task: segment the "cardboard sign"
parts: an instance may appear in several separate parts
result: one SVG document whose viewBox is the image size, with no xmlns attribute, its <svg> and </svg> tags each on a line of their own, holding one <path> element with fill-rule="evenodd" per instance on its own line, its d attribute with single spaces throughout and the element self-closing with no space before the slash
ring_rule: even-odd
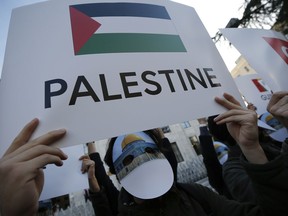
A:
<svg viewBox="0 0 288 216">
<path fill-rule="evenodd" d="M 232 43 L 245 58 L 257 73 L 262 77 L 264 82 L 271 88 L 273 92 L 278 91 L 288 90 L 287 79 L 288 81 L 288 41 L 283 34 L 272 30 L 254 29 L 242 29 L 228 28 L 226 29 L 221 29 L 222 34 Z"/>
<path fill-rule="evenodd" d="M 166 0 L 128 1 L 66 0 L 58 1 L 49 1 L 14 9 L 11 19 L 0 89 L 0 134 L 1 152 L 3 152 L 24 125 L 36 116 L 42 121 L 33 137 L 37 137 L 53 129 L 66 128 L 68 133 L 57 145 L 62 147 L 111 137 L 127 133 L 176 123 L 216 114 L 225 110 L 214 101 L 215 96 L 222 96 L 225 91 L 242 101 L 236 86 L 214 44 L 193 8 Z"/>
<path fill-rule="evenodd" d="M 68 157 L 68 159 L 64 161 L 63 165 L 60 167 L 55 166 L 54 164 L 48 165 L 46 167 L 43 171 L 45 176 L 45 183 L 39 200 L 44 200 L 68 194 L 72 192 L 78 191 L 89 188 L 87 173 L 83 175 L 81 171 L 81 166 L 82 162 L 78 160 L 84 154 L 83 145 L 77 145 L 75 146 L 62 148 L 62 150 Z"/>
<path fill-rule="evenodd" d="M 247 102 L 253 103 L 257 108 L 256 112 L 257 112 L 258 115 L 264 114 L 263 113 L 267 112 L 267 106 L 272 95 L 271 89 L 269 87 L 262 79 L 259 75 L 260 74 L 252 74 L 248 75 L 241 76 L 234 78 L 236 84 L 242 95 L 243 95 Z"/>
</svg>

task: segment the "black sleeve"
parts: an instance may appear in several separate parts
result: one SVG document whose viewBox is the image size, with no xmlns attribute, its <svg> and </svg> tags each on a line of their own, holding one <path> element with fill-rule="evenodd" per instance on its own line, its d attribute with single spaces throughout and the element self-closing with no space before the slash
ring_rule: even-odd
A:
<svg viewBox="0 0 288 216">
<path fill-rule="evenodd" d="M 103 187 L 105 191 L 108 201 L 109 204 L 111 208 L 113 215 L 117 215 L 118 210 L 118 198 L 119 192 L 117 188 L 115 186 L 110 178 L 107 174 L 100 156 L 99 153 L 96 152 L 89 155 L 90 159 L 94 161 L 95 163 L 95 177 L 97 178 L 99 185 Z"/>
<path fill-rule="evenodd" d="M 211 136 L 210 132 L 209 131 L 207 126 L 201 126 L 200 128 L 199 126 L 200 134 L 201 135 L 210 135 Z"/>
<path fill-rule="evenodd" d="M 163 146 L 166 150 L 163 152 L 165 156 L 169 162 L 173 170 L 174 178 L 175 181 L 177 181 L 177 171 L 178 163 L 176 157 L 172 148 L 172 146 L 168 138 L 163 138 L 162 140 L 162 144 Z"/>
<path fill-rule="evenodd" d="M 246 161 L 243 156 L 241 159 L 248 174 L 251 179 L 253 187 L 257 195 L 257 201 L 261 207 L 267 215 L 277 215 L 281 216 L 288 215 L 288 160 L 288 153 L 282 154 L 275 157 L 275 155 L 269 152 L 265 152 L 268 159 L 269 159 L 269 163 L 262 165 L 251 164 Z"/>
<path fill-rule="evenodd" d="M 219 161 L 214 147 L 213 142 L 211 135 L 200 135 L 199 138 L 203 160 L 207 173 L 208 179 L 210 184 L 219 194 L 224 195 L 228 198 L 230 199 L 231 195 L 228 189 L 227 188 L 222 175 L 222 166 Z"/>
<path fill-rule="evenodd" d="M 116 215 L 112 213 L 112 208 L 111 210 L 110 205 L 108 199 L 106 195 L 106 192 L 104 188 L 102 187 L 100 192 L 98 192 L 94 193 L 89 190 L 89 193 L 92 204 L 94 211 L 95 215 L 98 216 L 114 216 Z"/>
<path fill-rule="evenodd" d="M 250 203 L 241 203 L 234 200 L 230 200 L 223 196 L 216 193 L 209 188 L 195 183 L 190 184 L 184 184 L 184 187 L 182 186 L 189 195 L 200 204 L 202 208 L 206 213 L 207 215 L 220 216 L 265 216 L 262 211 L 257 205 Z"/>
<path fill-rule="evenodd" d="M 223 178 L 226 185 L 230 193 L 234 200 L 236 200 L 240 202 L 249 202 L 256 203 L 256 194 L 253 188 L 252 182 L 245 169 L 240 159 L 240 157 L 230 157 L 223 165 Z"/>
<path fill-rule="evenodd" d="M 249 202 L 256 203 L 257 199 L 255 189 L 251 178 L 248 174 L 243 164 L 247 164 L 247 166 L 250 164 L 246 163 L 245 162 L 243 155 L 242 157 L 230 157 L 223 165 L 223 178 L 233 198 L 234 199 L 241 202 Z M 279 156 L 280 152 L 279 151 L 275 151 L 272 147 L 272 150 L 269 145 L 261 145 L 264 150 L 268 159 L 272 161 L 273 160 L 278 156 Z"/>
<path fill-rule="evenodd" d="M 288 139 L 287 137 L 283 143 L 282 142 L 282 147 L 281 151 L 284 153 L 288 153 Z"/>
<path fill-rule="evenodd" d="M 280 155 L 267 163 L 262 165 L 249 164 L 245 159 L 241 158 L 242 163 L 251 179 L 253 187 L 255 191 L 257 200 L 255 204 L 247 202 L 241 203 L 233 200 L 229 200 L 212 192 L 211 190 L 200 185 L 196 186 L 192 192 L 196 198 L 200 203 L 204 203 L 203 206 L 213 212 L 215 216 L 241 216 L 245 215 L 254 216 L 288 216 L 288 183 L 287 155 Z"/>
</svg>

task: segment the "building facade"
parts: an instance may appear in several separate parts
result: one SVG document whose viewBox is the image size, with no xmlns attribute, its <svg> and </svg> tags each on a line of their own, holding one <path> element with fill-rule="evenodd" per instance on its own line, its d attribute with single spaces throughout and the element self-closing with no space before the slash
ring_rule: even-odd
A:
<svg viewBox="0 0 288 216">
<path fill-rule="evenodd" d="M 257 73 L 249 64 L 246 59 L 242 56 L 241 56 L 235 61 L 236 65 L 233 69 L 232 68 L 231 74 L 233 78 L 239 77 L 239 76 L 251 74 L 255 74 Z"/>
<path fill-rule="evenodd" d="M 197 120 L 191 120 L 193 121 L 188 121 L 163 127 L 162 126 L 162 130 L 171 143 L 178 162 L 178 171 L 177 169 L 178 182 L 195 182 L 203 179 L 207 177 L 206 169 L 203 163 L 203 159 L 201 153 L 198 137 L 200 133 L 199 128 L 199 124 Z M 98 151 L 103 159 L 107 149 L 108 141 L 106 138 L 105 140 L 96 141 L 95 143 L 97 151 Z M 120 186 L 117 181 L 113 175 L 109 177 L 111 177 L 116 185 Z M 108 168 L 106 167 L 106 168 L 108 172 Z"/>
</svg>

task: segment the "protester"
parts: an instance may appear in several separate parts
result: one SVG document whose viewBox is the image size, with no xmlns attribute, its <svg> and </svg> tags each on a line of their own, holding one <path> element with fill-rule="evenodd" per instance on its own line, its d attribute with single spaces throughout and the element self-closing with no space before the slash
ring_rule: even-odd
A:
<svg viewBox="0 0 288 216">
<path fill-rule="evenodd" d="M 209 183 L 212 187 L 214 189 L 221 195 L 223 195 L 230 199 L 232 198 L 232 197 L 224 181 L 222 174 L 222 164 L 220 162 L 214 146 L 214 141 L 217 140 L 221 142 L 223 142 L 223 140 L 219 140 L 219 135 L 218 138 L 212 136 L 208 128 L 207 123 L 208 123 L 211 130 L 215 133 L 216 129 L 214 128 L 219 128 L 223 129 L 218 131 L 222 134 L 221 135 L 226 133 L 222 126 L 223 125 L 219 126 L 213 121 L 216 116 L 212 116 L 208 118 L 208 122 L 205 118 L 198 119 L 198 121 L 200 125 L 199 130 L 200 128 L 200 133 L 199 138 L 201 150 L 203 158 L 203 162 L 205 166 Z M 229 133 L 226 127 L 226 130 L 230 136 L 230 134 Z M 225 140 L 226 140 L 228 136 L 225 136 Z M 214 130 L 211 129 L 213 128 Z"/>
<path fill-rule="evenodd" d="M 152 131 L 152 132 L 159 142 L 161 143 L 164 155 L 166 157 L 170 164 L 172 168 L 174 177 L 174 180 L 177 181 L 177 170 L 178 164 L 175 153 L 174 152 L 172 148 L 172 146 L 168 138 L 166 137 L 165 136 L 163 131 L 161 128 L 157 128 L 153 130 Z"/>
<path fill-rule="evenodd" d="M 229 190 L 233 198 L 234 199 L 241 202 L 249 202 L 256 203 L 257 201 L 256 195 L 253 189 L 253 185 L 242 164 L 237 155 L 229 156 L 228 161 L 223 164 L 223 176 L 225 183 Z M 275 92 L 272 97 L 267 107 L 267 110 L 273 113 L 274 117 L 276 117 L 278 112 L 278 115 L 282 117 L 282 121 L 288 120 L 288 107 L 287 92 Z M 265 136 L 265 132 L 262 128 L 258 128 L 259 134 L 260 134 L 259 138 L 261 146 L 266 150 L 266 154 L 275 155 L 279 154 L 280 149 L 277 142 L 269 137 L 270 136 Z M 282 145 L 282 151 L 285 151 L 285 141 Z M 287 156 L 286 154 L 285 159 L 288 160 Z M 286 105 L 285 102 L 285 94 L 286 96 Z M 271 111 L 271 106 L 273 108 Z"/>
<path fill-rule="evenodd" d="M 95 214 L 97 215 L 99 214 L 97 206 L 102 205 L 103 207 L 103 203 L 109 203 L 105 211 L 107 215 L 117 215 L 118 211 L 118 196 L 119 192 L 109 177 L 106 173 L 104 166 L 99 153 L 96 150 L 95 142 L 91 142 L 87 143 L 88 151 L 88 155 L 84 155 L 79 158 L 82 160 L 82 165 L 81 169 L 82 173 L 88 173 L 89 189 L 89 196 L 92 202 Z M 161 143 L 162 149 L 165 149 L 165 156 L 168 160 L 173 170 L 174 179 L 177 179 L 177 161 L 170 142 L 165 136 L 161 128 L 155 128 L 157 129 L 148 130 L 145 132 L 154 138 L 155 142 Z"/>
<path fill-rule="evenodd" d="M 64 163 L 61 161 L 67 159 L 67 157 L 59 148 L 51 147 L 49 145 L 59 140 L 64 136 L 66 131 L 62 129 L 52 131 L 32 140 L 30 140 L 33 133 L 36 129 L 39 123 L 39 119 L 34 119 L 26 125 L 14 140 L 8 149 L 0 160 L 0 216 L 28 216 L 35 215 L 38 209 L 38 200 L 42 191 L 44 182 L 44 176 L 42 168 L 49 164 L 53 164 L 60 166 Z"/>
<path fill-rule="evenodd" d="M 171 165 L 158 149 L 152 138 L 147 142 L 134 135 L 126 137 L 122 136 L 123 140 L 118 140 L 120 144 L 120 150 L 126 148 L 125 152 L 135 153 L 129 144 L 136 141 L 140 143 L 149 157 L 153 159 L 158 158 L 161 163 L 159 173 L 152 171 L 155 164 L 151 159 L 148 164 L 144 162 L 144 167 L 138 166 L 129 176 L 138 179 L 129 184 L 119 171 L 119 167 L 123 166 L 125 172 L 131 172 L 125 165 L 133 164 L 140 161 L 133 161 L 135 154 L 129 154 L 122 158 L 122 163 L 116 163 L 117 176 L 122 185 L 122 189 L 119 196 L 119 215 L 189 215 L 209 215 L 213 214 L 224 216 L 233 215 L 237 216 L 248 215 L 263 215 L 268 216 L 273 215 L 288 215 L 287 201 L 288 189 L 287 181 L 288 175 L 287 165 L 283 154 L 273 156 L 263 150 L 258 140 L 257 116 L 255 112 L 242 108 L 238 102 L 229 94 L 224 94 L 224 98 L 215 98 L 216 102 L 229 110 L 215 118 L 216 124 L 226 124 L 230 133 L 239 145 L 243 153 L 241 160 L 253 184 L 253 188 L 257 196 L 257 204 L 241 203 L 229 200 L 198 184 L 173 184 L 174 175 Z M 49 163 L 62 164 L 62 160 L 66 158 L 65 154 L 58 149 L 47 146 L 61 138 L 66 132 L 62 130 L 51 132 L 29 142 L 29 140 L 39 121 L 34 121 L 26 126 L 10 147 L 0 162 L 0 207 L 2 215 L 33 215 L 37 210 L 38 200 L 43 184 L 43 173 L 41 168 Z M 135 202 L 131 206 L 124 203 L 122 193 L 127 189 Z M 146 182 L 144 177 L 138 169 L 148 171 L 148 177 L 154 181 Z M 144 197 L 136 196 L 140 189 L 145 192 Z M 97 206 L 100 210 L 108 210 L 103 206 Z M 108 215 L 100 213 L 96 216 Z M 27 181 L 27 176 L 31 182 Z M 39 191 L 39 182 L 41 186 Z M 146 198 L 150 196 L 152 199 Z"/>
<path fill-rule="evenodd" d="M 122 187 L 119 197 L 119 215 L 155 215 L 159 214 L 168 215 L 227 215 L 287 215 L 286 198 L 288 194 L 288 188 L 287 183 L 288 172 L 285 166 L 284 155 L 280 155 L 274 156 L 267 153 L 267 157 L 258 140 L 257 114 L 253 111 L 242 108 L 239 103 L 230 94 L 224 94 L 224 99 L 216 98 L 216 102 L 228 109 L 228 111 L 216 117 L 215 120 L 217 124 L 226 124 L 229 131 L 235 140 L 239 145 L 243 154 L 241 161 L 253 183 L 253 188 L 257 196 L 257 203 L 240 203 L 229 200 L 198 184 L 181 184 L 169 181 L 172 171 L 166 165 L 165 159 L 157 147 L 157 143 L 145 138 L 141 132 L 117 137 L 110 144 L 106 156 L 112 160 L 109 164 L 111 169 L 115 171 Z M 162 169 L 155 170 L 157 163 L 152 160 L 162 160 L 163 164 Z M 154 159 L 150 160 L 146 161 L 150 157 Z M 149 146 L 150 150 L 146 151 Z"/>
<path fill-rule="evenodd" d="M 226 124 L 219 125 L 214 122 L 214 118 L 218 115 L 208 117 L 208 124 L 209 132 L 213 137 L 213 139 L 221 142 L 225 144 L 228 148 L 228 159 L 222 165 L 216 161 L 215 156 L 213 157 L 212 149 L 210 155 L 203 155 L 204 161 L 207 171 L 209 182 L 212 187 L 220 194 L 225 196 L 229 199 L 233 199 L 240 202 L 249 202 L 256 203 L 256 195 L 253 189 L 252 183 L 240 159 L 242 152 L 239 146 L 234 139 L 230 134 L 227 128 Z M 202 141 L 202 145 L 205 151 L 212 145 L 211 136 L 207 135 L 205 136 L 201 136 Z M 261 129 L 258 127 L 260 145 L 263 146 L 263 137 L 261 133 Z M 253 108 L 249 110 L 255 111 Z"/>
<path fill-rule="evenodd" d="M 109 203 L 106 210 L 108 213 L 108 215 L 117 215 L 118 211 L 118 198 L 119 192 L 107 174 L 102 161 L 100 155 L 96 150 L 95 142 L 87 143 L 88 151 L 88 155 L 84 155 L 79 158 L 79 160 L 82 160 L 82 164 L 81 168 L 82 174 L 87 172 L 88 176 L 89 190 L 89 197 L 92 202 L 93 209 L 96 215 L 100 214 L 96 211 L 99 209 L 94 206 L 101 205 L 102 202 Z"/>
</svg>

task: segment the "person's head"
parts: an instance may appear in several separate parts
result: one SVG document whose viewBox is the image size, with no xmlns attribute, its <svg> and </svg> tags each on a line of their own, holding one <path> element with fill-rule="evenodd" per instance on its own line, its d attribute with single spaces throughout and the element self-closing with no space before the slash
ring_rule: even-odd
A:
<svg viewBox="0 0 288 216">
<path fill-rule="evenodd" d="M 123 188 L 133 196 L 143 199 L 150 199 L 158 197 L 167 192 L 171 187 L 174 180 L 172 167 L 164 155 L 165 150 L 162 147 L 161 139 L 158 139 L 153 132 L 153 130 L 148 131 L 132 133 L 112 138 L 109 142 L 107 151 L 104 160 L 109 167 L 110 172 L 116 175 Z"/>
<path fill-rule="evenodd" d="M 236 142 L 232 136 L 230 134 L 227 128 L 226 124 L 217 125 L 214 121 L 214 118 L 218 116 L 219 115 L 215 115 L 213 116 L 209 116 L 207 121 L 208 125 L 208 128 L 210 133 L 213 137 L 216 140 L 224 143 L 231 146 L 236 144 Z"/>
</svg>

